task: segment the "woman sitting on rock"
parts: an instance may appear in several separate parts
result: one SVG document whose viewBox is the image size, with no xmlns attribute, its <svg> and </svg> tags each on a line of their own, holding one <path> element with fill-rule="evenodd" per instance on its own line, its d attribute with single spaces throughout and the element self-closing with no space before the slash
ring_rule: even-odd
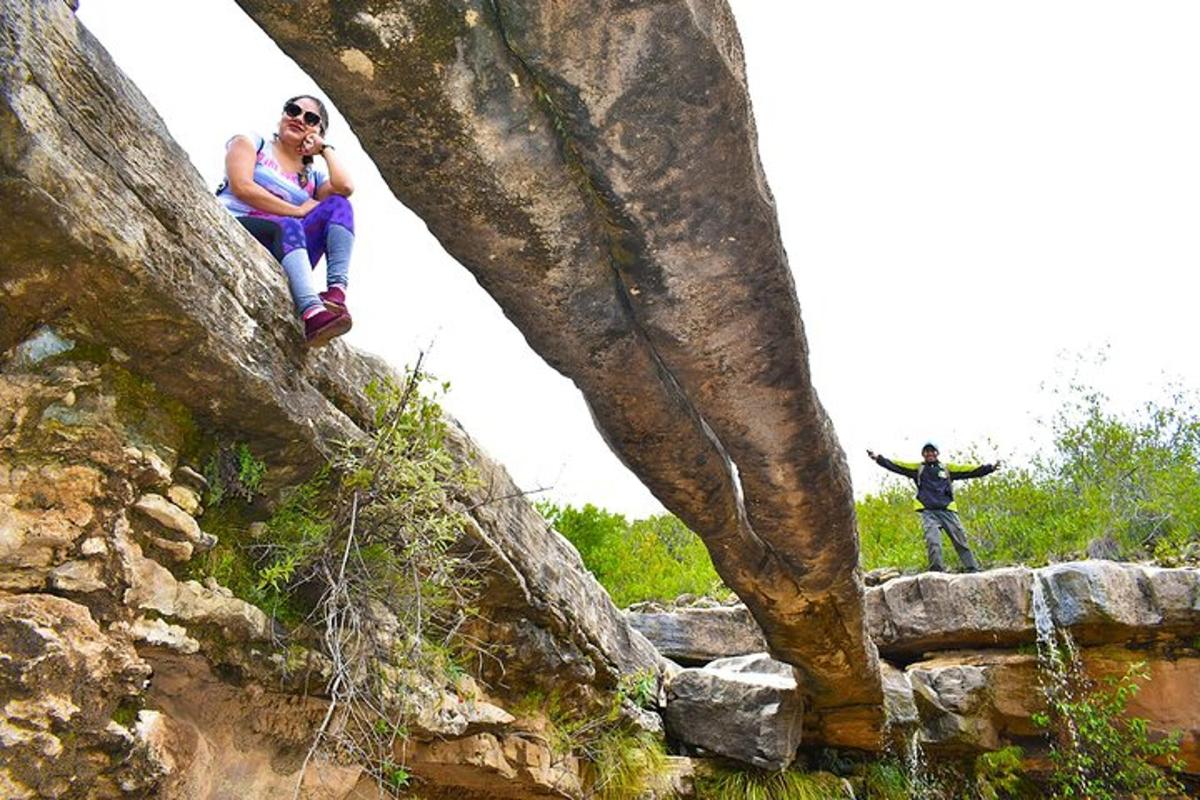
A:
<svg viewBox="0 0 1200 800">
<path fill-rule="evenodd" d="M 268 141 L 256 134 L 234 136 L 227 145 L 226 178 L 217 194 L 222 202 L 255 237 L 280 261 L 286 272 L 297 313 L 304 322 L 306 344 L 318 348 L 350 330 L 352 321 L 345 304 L 349 262 L 354 241 L 352 209 L 347 199 L 353 187 L 333 148 L 323 140 L 329 122 L 325 105 L 314 97 L 302 95 L 286 100 L 276 134 Z M 327 260 L 327 287 L 320 291 L 312 270 L 324 254 Z M 322 156 L 328 172 L 312 167 L 313 156 Z"/>
</svg>

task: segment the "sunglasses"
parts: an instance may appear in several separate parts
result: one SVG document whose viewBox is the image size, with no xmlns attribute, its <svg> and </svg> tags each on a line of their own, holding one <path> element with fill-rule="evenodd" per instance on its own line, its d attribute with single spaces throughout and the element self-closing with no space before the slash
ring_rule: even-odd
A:
<svg viewBox="0 0 1200 800">
<path fill-rule="evenodd" d="M 316 127 L 320 126 L 322 119 L 318 114 L 311 111 L 305 111 L 297 103 L 288 103 L 283 106 L 283 111 L 287 116 L 292 118 L 301 117 L 304 123 L 310 126 Z"/>
</svg>

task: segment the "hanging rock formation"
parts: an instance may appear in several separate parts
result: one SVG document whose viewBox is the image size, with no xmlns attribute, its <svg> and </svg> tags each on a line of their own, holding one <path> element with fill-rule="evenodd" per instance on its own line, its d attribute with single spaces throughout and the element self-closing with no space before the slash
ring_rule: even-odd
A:
<svg viewBox="0 0 1200 800">
<path fill-rule="evenodd" d="M 743 598 L 777 657 L 796 666 L 814 707 L 858 715 L 868 729 L 877 725 L 881 693 L 875 655 L 864 629 L 852 494 L 843 455 L 809 380 L 805 338 L 773 204 L 759 161 L 739 39 L 725 0 L 668 0 L 645 5 L 603 0 L 417 0 L 385 3 L 272 0 L 238 0 L 244 9 L 321 85 L 349 120 L 396 196 L 421 216 L 448 251 L 472 272 L 539 354 L 579 386 L 606 441 L 660 500 L 703 537 L 725 582 Z"/>
</svg>

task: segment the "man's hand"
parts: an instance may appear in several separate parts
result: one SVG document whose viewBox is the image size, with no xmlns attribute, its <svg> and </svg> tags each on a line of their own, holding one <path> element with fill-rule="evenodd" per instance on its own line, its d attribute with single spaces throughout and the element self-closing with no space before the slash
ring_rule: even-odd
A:
<svg viewBox="0 0 1200 800">
<path fill-rule="evenodd" d="M 877 454 L 873 451 L 871 449 L 867 449 L 867 453 L 870 459 L 873 461 L 877 460 Z"/>
<path fill-rule="evenodd" d="M 1003 461 L 999 460 L 997 460 L 993 465 L 994 470 L 996 471 L 1000 470 L 1003 465 Z"/>
</svg>

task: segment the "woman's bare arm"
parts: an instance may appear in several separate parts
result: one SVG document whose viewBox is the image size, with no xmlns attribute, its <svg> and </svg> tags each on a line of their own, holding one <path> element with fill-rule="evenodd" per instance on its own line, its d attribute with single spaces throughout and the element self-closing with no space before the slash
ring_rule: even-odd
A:
<svg viewBox="0 0 1200 800">
<path fill-rule="evenodd" d="M 256 160 L 255 148 L 247 137 L 238 135 L 232 140 L 228 148 L 226 158 L 226 173 L 229 179 L 231 192 L 240 200 L 261 211 L 280 216 L 303 217 L 315 207 L 317 201 L 310 199 L 300 205 L 294 205 L 278 197 L 255 183 L 253 177 Z"/>
</svg>

